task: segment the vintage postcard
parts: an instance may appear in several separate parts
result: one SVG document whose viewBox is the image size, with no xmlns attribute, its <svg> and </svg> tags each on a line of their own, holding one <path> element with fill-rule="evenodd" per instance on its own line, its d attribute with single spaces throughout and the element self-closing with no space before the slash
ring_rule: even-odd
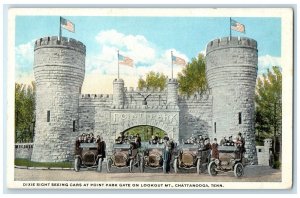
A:
<svg viewBox="0 0 300 198">
<path fill-rule="evenodd" d="M 12 8 L 8 12 L 8 96 L 7 147 L 7 187 L 14 189 L 192 189 L 196 190 L 215 189 L 289 189 L 293 186 L 292 127 L 293 52 L 293 10 L 286 8 L 222 8 L 218 9 L 200 8 L 98 8 L 94 9 Z"/>
</svg>

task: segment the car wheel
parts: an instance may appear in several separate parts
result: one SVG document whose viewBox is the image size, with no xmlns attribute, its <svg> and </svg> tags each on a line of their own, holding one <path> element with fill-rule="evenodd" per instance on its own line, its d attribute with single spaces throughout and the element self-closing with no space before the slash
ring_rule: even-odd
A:
<svg viewBox="0 0 300 198">
<path fill-rule="evenodd" d="M 208 166 L 208 172 L 210 176 L 216 176 L 217 174 L 216 167 L 217 169 L 217 164 L 213 161 L 211 161 Z"/>
<path fill-rule="evenodd" d="M 112 159 L 108 159 L 107 162 L 107 172 L 111 172 L 112 164 Z"/>
<path fill-rule="evenodd" d="M 76 157 L 74 163 L 74 169 L 77 173 L 80 169 L 80 161 L 79 157 Z"/>
<path fill-rule="evenodd" d="M 236 165 L 235 163 L 234 169 L 234 173 L 235 177 L 240 177 L 244 174 L 244 170 L 242 169 L 244 169 L 242 164 L 241 163 L 237 163 Z"/>
</svg>

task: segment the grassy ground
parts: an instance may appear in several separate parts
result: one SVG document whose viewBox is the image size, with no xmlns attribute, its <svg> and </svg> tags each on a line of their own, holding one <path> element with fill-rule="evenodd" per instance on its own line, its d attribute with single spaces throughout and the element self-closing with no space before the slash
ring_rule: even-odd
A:
<svg viewBox="0 0 300 198">
<path fill-rule="evenodd" d="M 15 165 L 19 166 L 36 167 L 55 167 L 68 168 L 72 168 L 73 166 L 71 162 L 33 162 L 27 159 L 17 159 L 19 158 L 15 159 Z"/>
</svg>

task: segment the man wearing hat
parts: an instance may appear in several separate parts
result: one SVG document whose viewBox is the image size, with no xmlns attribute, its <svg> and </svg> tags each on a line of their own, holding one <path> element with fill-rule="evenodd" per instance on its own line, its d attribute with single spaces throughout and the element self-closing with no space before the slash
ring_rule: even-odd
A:
<svg viewBox="0 0 300 198">
<path fill-rule="evenodd" d="M 169 173 L 170 169 L 171 152 L 172 150 L 172 142 L 170 141 L 168 136 L 165 136 L 163 140 L 164 140 L 164 144 L 163 157 L 163 164 L 164 170 L 163 168 L 164 173 Z"/>
</svg>

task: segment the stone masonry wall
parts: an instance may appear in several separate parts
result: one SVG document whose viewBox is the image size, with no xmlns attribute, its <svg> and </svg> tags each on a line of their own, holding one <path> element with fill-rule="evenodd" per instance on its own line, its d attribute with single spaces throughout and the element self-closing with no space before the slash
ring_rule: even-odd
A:
<svg viewBox="0 0 300 198">
<path fill-rule="evenodd" d="M 31 157 L 33 148 L 33 143 L 16 143 L 15 146 L 15 158 L 29 159 L 30 161 Z"/>
<path fill-rule="evenodd" d="M 213 127 L 212 126 L 214 136 L 219 140 L 224 136 L 237 135 L 240 131 L 245 138 L 246 157 L 255 165 L 257 161 L 255 144 L 254 117 L 254 104 L 255 88 L 257 73 L 257 45 L 254 39 L 231 37 L 231 39 L 226 37 L 227 38 L 217 39 L 211 42 L 207 45 L 206 58 L 206 71 L 209 87 L 212 89 L 213 101 L 212 113 L 213 117 L 212 121 Z"/>
<path fill-rule="evenodd" d="M 212 116 L 212 96 L 208 94 L 196 94 L 189 97 L 179 97 L 180 121 L 179 119 L 180 127 L 180 135 L 179 139 L 181 143 L 183 139 L 184 141 L 193 135 L 207 135 L 208 137 L 212 137 L 211 130 L 212 132 L 212 122 L 211 124 Z"/>
<path fill-rule="evenodd" d="M 124 87 L 124 109 L 119 109 L 111 108 L 113 103 L 113 99 L 112 95 L 96 94 L 85 94 L 80 97 L 79 122 L 79 131 L 78 135 L 84 132 L 87 133 L 93 132 L 95 136 L 98 135 L 102 136 L 106 142 L 108 147 L 107 151 L 110 152 L 115 139 L 122 132 L 136 126 L 145 125 L 149 125 L 157 127 L 163 130 L 172 138 L 176 141 L 181 141 L 181 139 L 186 139 L 193 134 L 200 134 L 207 135 L 210 137 L 212 113 L 212 96 L 206 93 L 201 95 L 197 94 L 190 97 L 179 97 L 177 102 L 179 107 L 175 108 L 174 105 L 167 105 L 167 92 L 165 91 L 142 90 Z M 143 105 L 144 97 L 149 95 L 147 101 L 147 105 Z"/>
</svg>

